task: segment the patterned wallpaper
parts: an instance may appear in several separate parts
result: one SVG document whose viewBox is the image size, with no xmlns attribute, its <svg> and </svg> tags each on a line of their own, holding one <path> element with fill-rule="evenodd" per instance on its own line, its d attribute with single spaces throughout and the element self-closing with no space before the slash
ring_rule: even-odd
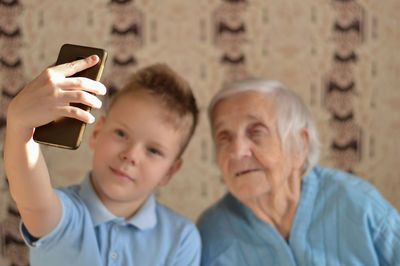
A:
<svg viewBox="0 0 400 266">
<path fill-rule="evenodd" d="M 0 149 L 3 150 L 5 120 L 8 103 L 26 83 L 55 61 L 60 46 L 65 42 L 106 48 L 110 54 L 102 80 L 109 89 L 109 95 L 118 90 L 129 73 L 139 67 L 156 62 L 166 62 L 186 77 L 192 85 L 201 110 L 199 126 L 185 154 L 183 167 L 167 187 L 156 191 L 159 200 L 194 221 L 201 211 L 219 198 L 226 190 L 221 180 L 215 160 L 213 144 L 210 138 L 206 110 L 209 100 L 224 82 L 252 76 L 280 80 L 302 96 L 315 115 L 323 147 L 321 165 L 340 168 L 359 175 L 376 186 L 396 208 L 400 210 L 400 167 L 398 161 L 400 154 L 400 92 L 400 2 L 396 0 L 332 0 L 328 1 L 262 0 L 170 0 L 166 1 L 148 0 L 88 0 L 84 1 L 22 0 L 0 0 Z M 2 159 L 0 165 L 0 265 L 28 265 L 27 249 L 18 235 L 18 213 L 8 193 Z M 54 185 L 59 186 L 80 182 L 91 165 L 91 152 L 85 141 L 77 152 L 43 147 Z M 86 141 L 93 127 L 89 126 L 85 134 Z M 101 111 L 96 111 L 95 116 L 101 115 Z"/>
</svg>

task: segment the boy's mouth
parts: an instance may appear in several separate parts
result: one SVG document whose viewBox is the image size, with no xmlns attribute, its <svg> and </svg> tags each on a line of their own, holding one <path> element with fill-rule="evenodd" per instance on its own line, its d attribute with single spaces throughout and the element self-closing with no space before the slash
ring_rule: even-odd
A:
<svg viewBox="0 0 400 266">
<path fill-rule="evenodd" d="M 120 170 L 110 167 L 110 170 L 117 176 L 124 179 L 134 182 L 135 180 L 127 174 L 124 172 Z"/>
</svg>

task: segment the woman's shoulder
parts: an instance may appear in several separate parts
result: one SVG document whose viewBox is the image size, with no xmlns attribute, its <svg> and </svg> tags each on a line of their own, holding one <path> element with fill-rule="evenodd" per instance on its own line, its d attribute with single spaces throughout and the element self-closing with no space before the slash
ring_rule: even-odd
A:
<svg viewBox="0 0 400 266">
<path fill-rule="evenodd" d="M 382 200 L 382 196 L 376 188 L 366 180 L 362 178 L 351 173 L 342 171 L 342 170 L 324 167 L 317 166 L 313 170 L 317 180 L 319 189 L 325 192 L 331 191 L 334 193 L 344 193 L 347 197 L 354 198 L 364 198 L 374 200 Z"/>
<path fill-rule="evenodd" d="M 202 264 L 207 264 L 207 261 L 213 260 L 232 248 L 236 242 L 238 237 L 237 233 L 240 219 L 239 214 L 232 211 L 236 208 L 241 206 L 234 206 L 238 203 L 229 192 L 225 196 L 209 207 L 200 215 L 197 223 L 200 233 L 202 241 Z"/>
<path fill-rule="evenodd" d="M 239 204 L 230 193 L 226 193 L 222 198 L 202 212 L 198 219 L 197 224 L 202 237 L 207 238 L 219 238 L 224 237 L 229 238 L 234 230 L 235 224 L 236 224 L 235 220 L 239 218 L 238 214 L 234 212 L 240 208 Z"/>
<path fill-rule="evenodd" d="M 333 208 L 338 208 L 350 217 L 357 216 L 360 218 L 367 216 L 379 218 L 385 216 L 388 211 L 393 208 L 384 198 L 376 188 L 367 181 L 353 174 L 342 171 L 341 170 L 317 166 L 313 170 L 310 176 L 315 175 L 313 176 L 317 189 L 315 200 L 315 204 L 323 204 L 325 207 L 330 206 Z"/>
</svg>

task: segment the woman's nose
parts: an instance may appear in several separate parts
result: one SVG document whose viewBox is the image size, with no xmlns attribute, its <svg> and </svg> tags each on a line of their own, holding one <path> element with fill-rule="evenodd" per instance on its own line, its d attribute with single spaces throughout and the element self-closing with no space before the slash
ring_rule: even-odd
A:
<svg viewBox="0 0 400 266">
<path fill-rule="evenodd" d="M 251 149 L 249 144 L 247 140 L 241 137 L 236 137 L 231 144 L 232 146 L 231 154 L 235 157 L 237 158 L 241 158 L 247 156 L 251 156 Z"/>
</svg>

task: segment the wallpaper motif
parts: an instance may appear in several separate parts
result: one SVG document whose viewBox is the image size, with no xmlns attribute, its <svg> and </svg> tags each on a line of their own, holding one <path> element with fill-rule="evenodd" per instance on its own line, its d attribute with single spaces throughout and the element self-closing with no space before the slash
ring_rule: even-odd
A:
<svg viewBox="0 0 400 266">
<path fill-rule="evenodd" d="M 1 156 L 3 157 L 3 143 L 5 131 L 7 107 L 12 98 L 22 89 L 25 83 L 24 66 L 20 51 L 22 47 L 23 37 L 22 30 L 19 24 L 19 17 L 22 12 L 22 5 L 18 0 L 8 1 L 4 0 L 0 0 L 0 70 L 1 74 L 0 79 L 1 92 L 0 101 L 0 142 Z M 5 173 L 1 170 L 0 191 L 0 206 L 3 219 L 0 219 L 0 264 L 3 265 L 10 263 L 14 265 L 28 265 L 28 249 L 20 236 L 19 227 L 20 216 L 16 207 L 9 195 L 7 183 L 4 177 Z M 0 165 L 3 170 L 3 158 Z"/>
<path fill-rule="evenodd" d="M 400 58 L 399 48 L 400 32 L 400 4 L 398 0 L 372 1 L 361 0 L 305 1 L 241 0 L 170 0 L 166 1 L 148 0 L 93 0 L 79 1 L 27 0 L 0 0 L 0 148 L 2 152 L 7 107 L 10 101 L 23 86 L 43 69 L 54 62 L 62 43 L 73 43 L 104 48 L 110 53 L 102 80 L 109 89 L 104 106 L 108 103 L 110 98 L 125 82 L 130 73 L 139 67 L 158 62 L 165 62 L 187 79 L 192 86 L 200 109 L 199 125 L 192 140 L 184 154 L 184 164 L 168 185 L 156 190 L 156 196 L 161 202 L 194 221 L 203 210 L 222 196 L 226 191 L 217 166 L 206 111 L 210 99 L 223 83 L 251 76 L 279 80 L 298 93 L 310 107 L 315 117 L 323 146 L 320 165 L 334 167 L 355 173 L 373 184 L 396 208 L 400 209 L 400 170 L 398 162 L 400 155 L 400 125 L 399 114 Z M 0 251 L 0 265 L 28 265 L 27 250 L 19 235 L 18 228 L 19 216 L 14 203 L 9 197 L 2 159 L 0 165 Z M 82 146 L 76 152 L 42 146 L 54 186 L 64 186 L 80 182 L 90 168 L 92 152 L 86 144 L 94 125 L 89 125 L 85 133 Z M 98 118 L 103 111 L 92 110 Z"/>
<path fill-rule="evenodd" d="M 248 2 L 243 0 L 237 1 L 230 1 L 222 0 L 221 3 L 215 11 L 213 15 L 214 25 L 215 43 L 217 47 L 223 51 L 220 61 L 225 71 L 225 81 L 230 82 L 248 77 L 248 74 L 246 68 L 246 57 L 243 46 L 246 42 L 246 27 L 244 19 L 242 15 L 246 10 Z"/>
<path fill-rule="evenodd" d="M 111 0 L 109 3 L 109 7 L 112 15 L 111 36 L 112 51 L 110 51 L 112 55 L 108 60 L 111 60 L 112 70 L 108 80 L 105 82 L 110 92 L 106 95 L 110 98 L 124 85 L 129 75 L 138 64 L 135 54 L 138 49 L 143 45 L 143 14 L 135 6 L 133 0 Z"/>
<path fill-rule="evenodd" d="M 363 40 L 364 18 L 364 11 L 360 5 L 354 1 L 347 1 L 335 0 L 333 5 L 337 13 L 333 28 L 334 34 L 335 51 L 334 51 L 332 68 L 327 76 L 325 88 L 325 104 L 331 115 L 331 120 L 330 124 L 335 134 L 330 147 L 335 166 L 346 171 L 353 172 L 353 167 L 360 161 L 361 157 L 360 150 L 362 149 L 361 130 L 354 119 L 354 109 L 353 105 L 357 90 L 359 90 L 353 73 L 357 63 L 358 57 L 356 53 L 357 46 L 361 45 Z"/>
</svg>

